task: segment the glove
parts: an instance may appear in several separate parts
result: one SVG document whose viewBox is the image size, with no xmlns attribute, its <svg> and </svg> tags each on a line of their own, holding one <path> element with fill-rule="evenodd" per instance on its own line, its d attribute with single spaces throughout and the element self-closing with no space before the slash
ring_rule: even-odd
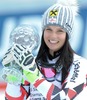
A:
<svg viewBox="0 0 87 100">
<path fill-rule="evenodd" d="M 23 79 L 25 79 L 21 81 L 27 80 L 31 83 L 35 82 L 38 78 L 39 80 L 39 77 L 43 77 L 42 76 L 38 69 L 37 70 L 37 66 L 35 62 L 35 58 L 31 52 L 28 50 L 30 49 L 28 49 L 22 45 L 16 44 L 15 43 L 12 49 L 12 54 L 14 59 L 16 63 L 24 69 L 23 72 L 23 76 L 24 74 Z"/>
<path fill-rule="evenodd" d="M 34 66 L 35 62 L 35 60 L 34 56 L 30 53 L 28 49 L 23 46 L 18 44 L 14 44 L 7 52 L 4 57 L 2 61 L 2 62 L 5 67 L 2 71 L 2 75 L 1 76 L 4 80 L 5 81 L 12 84 L 20 84 L 21 82 L 22 77 L 23 79 L 22 74 L 22 68 L 25 70 L 30 71 L 28 72 L 34 73 L 36 69 L 36 66 Z M 21 78 L 20 79 L 20 80 L 17 79 Z"/>
<path fill-rule="evenodd" d="M 13 58 L 17 64 L 23 68 L 24 70 L 34 73 L 34 72 L 36 68 L 36 66 L 34 66 L 35 62 L 35 58 L 31 52 L 28 50 L 30 49 L 28 49 L 22 45 L 18 44 L 14 44 L 14 46 L 12 48 L 12 52 Z"/>
<path fill-rule="evenodd" d="M 22 76 L 22 69 L 15 61 L 12 54 L 12 47 L 10 47 L 7 51 L 2 60 L 2 63 L 4 67 L 1 72 L 1 77 L 5 82 L 13 84 L 21 84 Z"/>
</svg>

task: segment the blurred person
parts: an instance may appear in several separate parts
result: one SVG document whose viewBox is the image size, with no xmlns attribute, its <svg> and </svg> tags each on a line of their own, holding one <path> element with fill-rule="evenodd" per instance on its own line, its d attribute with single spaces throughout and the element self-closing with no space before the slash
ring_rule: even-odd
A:
<svg viewBox="0 0 87 100">
<path fill-rule="evenodd" d="M 35 63 L 36 67 L 35 70 L 37 70 L 38 74 L 36 74 L 34 70 L 33 73 L 28 72 L 31 70 L 27 69 L 26 76 L 28 80 L 28 88 L 24 88 L 27 87 L 21 83 L 21 86 L 20 84 L 16 85 L 12 84 L 7 85 L 6 94 L 6 96 L 7 100 L 27 100 L 25 99 L 32 100 L 82 100 L 83 96 L 85 100 L 87 99 L 86 93 L 87 91 L 87 60 L 84 58 L 75 53 L 75 52 L 71 47 L 69 41 L 73 32 L 73 29 L 74 21 L 77 11 L 78 5 L 76 1 L 74 0 L 73 1 L 67 0 L 58 0 L 58 2 L 50 7 L 46 10 L 43 16 L 42 23 L 42 35 L 40 48 L 36 57 L 35 58 Z M 19 59 L 17 59 L 15 56 L 15 61 L 18 60 L 17 63 L 23 68 L 26 67 L 25 65 L 19 63 Z M 12 89 L 16 89 L 16 92 L 11 92 Z M 24 57 L 23 53 L 21 56 L 22 56 L 26 59 L 28 57 Z M 34 68 L 29 66 L 28 65 L 30 64 L 27 64 L 27 65 L 30 68 Z M 18 58 L 18 56 L 20 55 L 16 54 Z M 35 78 L 32 80 L 33 76 Z M 17 50 L 15 47 L 15 46 L 13 47 Z M 31 55 L 31 51 L 29 54 Z M 22 47 L 20 46 L 19 46 L 20 48 Z M 15 52 L 12 53 L 15 54 Z M 20 87 L 24 86 L 23 87 L 23 88 Z M 32 65 L 32 62 L 31 64 L 30 65 Z"/>
</svg>

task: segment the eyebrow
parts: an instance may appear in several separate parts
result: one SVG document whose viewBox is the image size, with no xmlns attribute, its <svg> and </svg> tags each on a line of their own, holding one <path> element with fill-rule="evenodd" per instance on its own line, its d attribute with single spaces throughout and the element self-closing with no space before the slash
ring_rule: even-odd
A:
<svg viewBox="0 0 87 100">
<path fill-rule="evenodd" d="M 63 28 L 60 28 L 56 30 L 59 30 L 57 31 L 65 32 Z M 44 28 L 47 29 L 54 30 L 52 28 L 48 26 L 49 27 Z"/>
</svg>

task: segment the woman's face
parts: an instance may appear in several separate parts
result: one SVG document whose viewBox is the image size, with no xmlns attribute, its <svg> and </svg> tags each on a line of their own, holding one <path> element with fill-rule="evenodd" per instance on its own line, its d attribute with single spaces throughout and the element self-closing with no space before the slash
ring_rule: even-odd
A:
<svg viewBox="0 0 87 100">
<path fill-rule="evenodd" d="M 60 50 L 63 45 L 64 45 L 66 38 L 66 33 L 61 27 L 55 26 L 47 26 L 44 31 L 44 40 L 49 49 L 50 53 L 53 55 L 54 52 Z"/>
</svg>

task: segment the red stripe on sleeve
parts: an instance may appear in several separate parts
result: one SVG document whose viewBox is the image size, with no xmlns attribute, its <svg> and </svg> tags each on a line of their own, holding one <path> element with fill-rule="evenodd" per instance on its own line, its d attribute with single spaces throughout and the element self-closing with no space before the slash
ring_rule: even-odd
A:
<svg viewBox="0 0 87 100">
<path fill-rule="evenodd" d="M 41 80 L 38 79 L 34 84 L 34 85 L 36 88 L 46 79 L 39 79 Z"/>
<path fill-rule="evenodd" d="M 54 88 L 54 85 L 52 84 L 47 94 L 47 100 L 51 100 L 52 93 Z"/>
</svg>

